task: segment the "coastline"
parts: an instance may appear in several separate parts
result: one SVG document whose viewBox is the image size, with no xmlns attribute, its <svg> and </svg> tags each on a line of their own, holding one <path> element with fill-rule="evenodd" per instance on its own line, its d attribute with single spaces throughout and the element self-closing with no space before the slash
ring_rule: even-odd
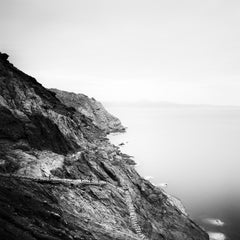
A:
<svg viewBox="0 0 240 240">
<path fill-rule="evenodd" d="M 218 229 L 218 231 L 214 231 L 214 228 L 211 229 L 213 230 L 208 230 L 206 231 L 205 227 L 208 226 L 209 229 L 212 227 L 216 226 L 220 227 L 224 226 L 225 223 L 221 220 L 216 218 L 217 219 L 211 218 L 202 218 L 198 221 L 197 221 L 199 225 L 202 229 L 208 233 L 209 237 L 209 240 L 225 240 L 229 239 L 230 240 L 225 234 L 221 232 L 221 228 Z M 121 151 L 122 152 L 124 152 L 126 147 L 128 143 L 128 139 L 125 138 L 126 134 L 126 130 L 125 132 L 116 132 L 108 134 L 108 138 L 110 142 L 118 147 Z M 187 214 L 184 206 L 183 208 L 182 201 L 178 200 L 182 206 L 180 207 L 180 211 L 181 211 L 185 214 Z M 153 178 L 152 176 L 147 176 L 146 179 L 150 181 L 153 185 L 157 185 L 152 182 Z M 166 186 L 161 189 L 168 195 L 169 198 L 173 197 L 171 195 L 167 194 L 167 188 L 166 190 L 164 189 Z M 125 154 L 129 157 L 134 159 L 134 156 L 129 156 L 131 155 Z M 135 162 L 135 165 L 137 166 L 140 164 L 137 162 Z M 172 199 L 176 199 L 175 197 Z"/>
<path fill-rule="evenodd" d="M 107 112 L 96 100 L 81 94 L 75 94 L 60 91 L 61 98 L 55 93 L 45 88 L 32 77 L 19 70 L 10 63 L 6 54 L 0 54 L 0 70 L 1 75 L 0 100 L 0 153 L 1 157 L 0 166 L 1 177 L 0 186 L 0 202 L 1 206 L 0 217 L 1 224 L 0 233 L 4 240 L 27 239 L 31 240 L 40 239 L 70 240 L 76 238 L 98 240 L 146 239 L 157 240 L 161 239 L 186 240 L 191 238 L 195 240 L 208 240 L 209 235 L 180 210 L 161 189 L 156 187 L 138 173 L 135 168 L 135 163 L 129 155 L 121 152 L 119 148 L 110 143 L 106 136 L 112 128 L 123 129 L 120 120 Z"/>
</svg>

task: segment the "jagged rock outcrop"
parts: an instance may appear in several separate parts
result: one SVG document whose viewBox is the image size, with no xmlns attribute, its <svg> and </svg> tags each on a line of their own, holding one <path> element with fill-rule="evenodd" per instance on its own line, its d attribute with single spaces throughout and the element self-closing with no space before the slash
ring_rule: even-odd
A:
<svg viewBox="0 0 240 240">
<path fill-rule="evenodd" d="M 15 240 L 19 239 L 34 240 L 38 239 L 45 240 L 81 240 L 135 240 L 140 239 L 159 240 L 163 239 L 170 240 L 207 240 L 209 236 L 185 214 L 179 210 L 178 206 L 161 189 L 154 186 L 137 173 L 132 162 L 126 154 L 121 153 L 118 147 L 111 144 L 106 137 L 106 129 L 101 128 L 92 117 L 76 109 L 76 107 L 59 100 L 53 92 L 46 89 L 33 78 L 23 73 L 8 62 L 6 54 L 0 54 L 0 237 L 4 240 Z"/>
<path fill-rule="evenodd" d="M 92 120 L 94 125 L 107 132 L 123 132 L 125 131 L 125 127 L 123 127 L 119 119 L 115 117 L 108 112 L 106 110 L 101 103 L 97 101 L 93 98 L 89 98 L 89 97 L 83 94 L 78 94 L 70 92 L 68 92 L 56 89 L 49 89 L 55 93 L 56 93 L 56 97 L 63 103 L 67 106 L 72 107 L 73 107 L 79 112 Z"/>
<path fill-rule="evenodd" d="M 0 138 L 4 138 L 9 140 L 16 141 L 21 140 L 32 147 L 39 149 L 50 149 L 55 152 L 62 153 L 66 153 L 70 151 L 74 151 L 82 147 L 95 139 L 95 133 L 102 135 L 101 131 L 92 124 L 90 119 L 83 115 L 77 114 L 75 109 L 67 106 L 63 104 L 56 98 L 54 93 L 46 89 L 33 78 L 25 74 L 16 68 L 6 60 L 0 61 L 0 82 L 0 101 L 1 115 Z"/>
</svg>

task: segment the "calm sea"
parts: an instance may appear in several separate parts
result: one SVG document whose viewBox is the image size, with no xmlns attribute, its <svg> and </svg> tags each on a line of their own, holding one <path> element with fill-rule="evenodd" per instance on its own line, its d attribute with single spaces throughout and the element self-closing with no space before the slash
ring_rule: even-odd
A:
<svg viewBox="0 0 240 240">
<path fill-rule="evenodd" d="M 136 168 L 141 175 L 150 179 L 153 184 L 168 183 L 166 190 L 170 193 L 180 198 L 191 216 L 194 219 L 211 234 L 212 239 L 222 239 L 240 240 L 240 191 L 239 187 L 240 183 L 240 108 L 225 107 L 184 106 L 178 105 L 140 106 L 134 106 L 107 104 L 106 107 L 111 113 L 120 118 L 123 124 L 128 127 L 127 132 L 123 134 L 110 135 L 111 142 L 115 144 L 124 143 L 122 151 L 133 156 L 137 164 Z"/>
</svg>

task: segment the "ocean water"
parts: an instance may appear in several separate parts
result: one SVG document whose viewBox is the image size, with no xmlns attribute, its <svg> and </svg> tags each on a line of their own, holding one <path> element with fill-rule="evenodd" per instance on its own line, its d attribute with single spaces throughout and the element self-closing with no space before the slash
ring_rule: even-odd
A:
<svg viewBox="0 0 240 240">
<path fill-rule="evenodd" d="M 127 132 L 123 134 L 113 134 L 109 136 L 111 142 L 117 145 L 123 142 L 122 151 L 133 156 L 137 164 L 136 168 L 141 175 L 151 180 L 153 184 L 167 183 L 166 191 L 181 199 L 192 219 L 196 221 L 208 231 L 212 239 L 220 239 L 240 240 L 240 234 L 240 117 L 240 108 L 226 107 L 188 106 L 174 105 L 142 106 L 105 104 L 109 112 L 120 118 L 123 124 L 128 127 Z"/>
</svg>

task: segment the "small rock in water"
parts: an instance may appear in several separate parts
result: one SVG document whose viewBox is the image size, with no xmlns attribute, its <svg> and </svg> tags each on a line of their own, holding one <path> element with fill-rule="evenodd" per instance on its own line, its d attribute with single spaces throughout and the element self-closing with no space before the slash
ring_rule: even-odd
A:
<svg viewBox="0 0 240 240">
<path fill-rule="evenodd" d="M 205 218 L 207 219 L 203 219 L 203 222 L 217 226 L 223 226 L 224 224 L 224 222 L 219 219 L 209 218 Z"/>
<path fill-rule="evenodd" d="M 166 183 L 160 183 L 158 184 L 157 185 L 157 186 L 162 188 L 166 188 L 168 184 Z"/>
</svg>

